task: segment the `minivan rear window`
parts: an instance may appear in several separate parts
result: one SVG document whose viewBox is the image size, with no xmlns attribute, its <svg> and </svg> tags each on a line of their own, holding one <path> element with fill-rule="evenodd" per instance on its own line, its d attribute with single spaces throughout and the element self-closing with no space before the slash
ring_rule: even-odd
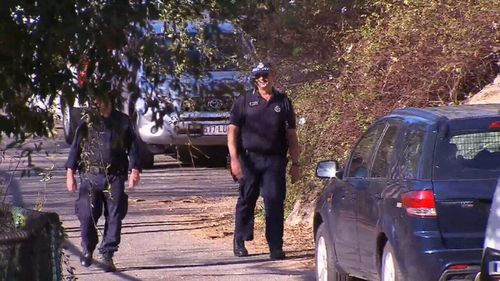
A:
<svg viewBox="0 0 500 281">
<path fill-rule="evenodd" d="M 439 143 L 436 148 L 434 162 L 434 172 L 433 178 L 437 180 L 468 179 L 497 179 L 500 175 L 500 130 L 493 132 L 478 132 L 462 133 L 454 135 Z"/>
</svg>

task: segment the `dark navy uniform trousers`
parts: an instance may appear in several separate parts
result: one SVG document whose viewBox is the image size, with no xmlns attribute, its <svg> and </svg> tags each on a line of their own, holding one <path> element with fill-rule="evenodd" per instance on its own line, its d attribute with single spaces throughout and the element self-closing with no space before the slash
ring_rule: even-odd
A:
<svg viewBox="0 0 500 281">
<path fill-rule="evenodd" d="M 113 175 L 100 173 L 98 174 L 88 174 L 88 176 L 82 177 L 79 192 L 79 196 L 76 202 L 75 209 L 77 217 L 79 218 L 82 241 L 81 242 L 82 249 L 93 252 L 98 242 L 97 222 L 104 210 L 105 221 L 103 237 L 99 250 L 102 253 L 112 253 L 116 251 L 120 242 L 120 237 L 122 222 L 128 210 L 128 197 L 124 190 L 124 185 L 127 175 Z"/>
<path fill-rule="evenodd" d="M 282 250 L 283 240 L 284 210 L 284 202 L 286 194 L 286 165 L 287 161 L 285 156 L 273 154 L 263 154 L 250 152 L 246 152 L 242 157 L 243 173 L 244 175 L 240 182 L 238 200 L 236 205 L 235 224 L 235 239 L 242 241 L 249 241 L 253 240 L 254 234 L 254 213 L 257 200 L 260 194 L 263 198 L 265 210 L 266 239 L 271 250 Z"/>
</svg>

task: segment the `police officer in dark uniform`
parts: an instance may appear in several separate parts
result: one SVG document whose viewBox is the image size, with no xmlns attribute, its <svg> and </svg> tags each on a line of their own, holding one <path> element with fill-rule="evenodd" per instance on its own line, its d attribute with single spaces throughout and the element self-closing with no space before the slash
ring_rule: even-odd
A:
<svg viewBox="0 0 500 281">
<path fill-rule="evenodd" d="M 259 194 L 263 196 L 266 218 L 266 237 L 270 250 L 270 259 L 282 259 L 286 257 L 283 249 L 284 205 L 286 190 L 286 181 L 287 151 L 291 159 L 290 175 L 293 183 L 300 177 L 299 158 L 299 148 L 296 131 L 295 115 L 291 102 L 286 95 L 276 90 L 273 86 L 275 75 L 270 63 L 259 63 L 251 72 L 256 89 L 237 98 L 231 110 L 230 121 L 228 133 L 228 145 L 231 161 L 231 173 L 239 182 L 239 197 L 236 205 L 235 226 L 233 245 L 234 255 L 240 257 L 249 255 L 243 242 L 253 240 L 254 222 L 254 210 Z"/>
<path fill-rule="evenodd" d="M 83 266 L 87 267 L 91 265 L 93 252 L 98 242 L 97 223 L 99 218 L 104 210 L 105 221 L 103 237 L 99 250 L 102 255 L 102 261 L 105 271 L 116 271 L 112 255 L 117 251 L 120 240 L 122 221 L 127 213 L 128 205 L 128 197 L 124 190 L 124 184 L 129 173 L 129 187 L 133 187 L 138 184 L 140 177 L 140 165 L 136 137 L 128 116 L 114 109 L 111 100 L 107 97 L 94 99 L 98 114 L 78 126 L 75 137 L 71 147 L 66 165 L 67 173 L 67 190 L 73 192 L 77 190 L 77 185 L 74 173 L 78 169 L 80 177 L 80 183 L 79 196 L 76 202 L 75 210 L 80 223 L 82 254 L 80 261 Z"/>
</svg>

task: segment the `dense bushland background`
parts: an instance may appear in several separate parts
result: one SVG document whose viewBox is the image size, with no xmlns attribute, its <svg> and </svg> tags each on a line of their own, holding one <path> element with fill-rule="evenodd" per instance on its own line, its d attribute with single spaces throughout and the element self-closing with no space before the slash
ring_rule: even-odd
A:
<svg viewBox="0 0 500 281">
<path fill-rule="evenodd" d="M 359 136 L 374 120 L 396 108 L 412 106 L 433 106 L 462 103 L 492 81 L 498 72 L 499 38 L 498 15 L 500 11 L 500 0 L 466 0 L 452 1 L 434 0 L 324 1 L 305 0 L 301 1 L 268 1 L 254 7 L 255 12 L 243 22 L 243 26 L 256 40 L 259 56 L 273 61 L 277 66 L 281 75 L 280 87 L 292 97 L 301 124 L 298 129 L 302 152 L 301 160 L 304 176 L 303 180 L 289 188 L 288 201 L 289 212 L 293 210 L 292 222 L 309 222 L 314 202 L 323 184 L 314 178 L 315 165 L 319 160 L 336 159 L 342 162 L 348 157 L 349 150 Z"/>
</svg>

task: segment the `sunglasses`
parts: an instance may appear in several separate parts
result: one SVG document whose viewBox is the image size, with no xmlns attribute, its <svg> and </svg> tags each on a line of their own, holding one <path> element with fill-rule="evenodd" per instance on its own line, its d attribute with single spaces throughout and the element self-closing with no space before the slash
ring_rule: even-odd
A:
<svg viewBox="0 0 500 281">
<path fill-rule="evenodd" d="M 260 73 L 255 75 L 255 79 L 257 79 L 261 77 L 264 77 L 262 78 L 266 79 L 270 76 L 269 75 L 268 73 Z"/>
</svg>

